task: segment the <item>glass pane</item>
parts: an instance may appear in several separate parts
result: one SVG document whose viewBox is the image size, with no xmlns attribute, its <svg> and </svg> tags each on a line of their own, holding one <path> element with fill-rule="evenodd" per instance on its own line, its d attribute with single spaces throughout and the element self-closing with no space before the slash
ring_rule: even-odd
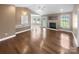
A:
<svg viewBox="0 0 79 59">
<path fill-rule="evenodd" d="M 61 16 L 61 20 L 60 24 L 61 22 L 60 26 L 63 28 L 69 28 L 70 24 L 69 26 L 69 22 L 70 18 L 69 20 L 69 15 L 65 15 Z"/>
</svg>

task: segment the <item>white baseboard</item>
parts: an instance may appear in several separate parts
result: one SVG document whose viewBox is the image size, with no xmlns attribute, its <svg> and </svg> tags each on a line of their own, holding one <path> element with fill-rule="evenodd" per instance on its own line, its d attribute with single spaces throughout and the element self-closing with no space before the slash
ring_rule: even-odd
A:
<svg viewBox="0 0 79 59">
<path fill-rule="evenodd" d="M 15 33 L 15 34 L 19 34 L 30 30 L 32 29 L 28 29 L 26 30 L 20 31 Z"/>
<path fill-rule="evenodd" d="M 61 29 L 57 29 L 47 28 L 48 29 L 58 31 L 62 31 L 69 32 L 73 32 L 71 31 Z"/>
<path fill-rule="evenodd" d="M 72 34 L 74 38 L 74 41 L 76 45 L 77 48 L 78 46 L 78 44 L 77 39 L 72 31 L 65 30 L 61 29 L 56 29 L 48 28 L 46 29 L 52 30 L 61 31 L 73 33 Z"/>
<path fill-rule="evenodd" d="M 2 41 L 15 37 L 17 35 L 13 35 L 11 36 L 0 39 L 0 41 Z"/>
<path fill-rule="evenodd" d="M 11 38 L 16 37 L 16 34 L 17 34 L 24 32 L 31 30 L 29 29 L 27 30 L 22 31 L 18 32 L 17 31 L 15 35 L 13 35 L 8 37 L 2 38 L 0 40 L 1 41 L 7 40 Z"/>
<path fill-rule="evenodd" d="M 72 31 L 61 29 L 56 29 L 59 31 L 71 32 L 69 33 L 73 32 Z"/>
<path fill-rule="evenodd" d="M 53 30 L 57 31 L 57 29 L 47 28 L 45 29 Z"/>
<path fill-rule="evenodd" d="M 72 32 L 74 39 L 76 46 L 77 47 L 79 47 L 78 44 L 77 39 L 74 34 L 73 32 Z"/>
</svg>

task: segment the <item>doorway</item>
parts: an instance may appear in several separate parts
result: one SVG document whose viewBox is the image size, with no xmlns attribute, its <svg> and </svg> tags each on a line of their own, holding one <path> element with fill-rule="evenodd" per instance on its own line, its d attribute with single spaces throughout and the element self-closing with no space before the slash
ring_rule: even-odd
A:
<svg viewBox="0 0 79 59">
<path fill-rule="evenodd" d="M 42 18 L 41 16 L 41 25 L 43 28 L 47 28 L 47 23 L 48 25 L 47 21 L 47 17 L 43 16 Z"/>
<path fill-rule="evenodd" d="M 38 15 L 31 15 L 31 27 L 33 25 L 37 25 L 41 26 L 41 17 Z"/>
</svg>

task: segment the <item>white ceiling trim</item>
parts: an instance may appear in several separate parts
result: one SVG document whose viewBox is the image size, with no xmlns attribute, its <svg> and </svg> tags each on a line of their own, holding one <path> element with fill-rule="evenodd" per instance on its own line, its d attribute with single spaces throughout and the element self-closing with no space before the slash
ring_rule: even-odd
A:
<svg viewBox="0 0 79 59">
<path fill-rule="evenodd" d="M 66 12 L 72 12 L 73 8 L 74 5 L 72 4 L 17 4 L 14 6 L 19 7 L 24 7 L 28 8 L 37 13 L 43 15 L 48 14 L 61 13 L 60 10 L 61 9 L 63 9 L 63 13 Z M 39 12 L 39 10 L 40 10 L 40 11 Z"/>
</svg>

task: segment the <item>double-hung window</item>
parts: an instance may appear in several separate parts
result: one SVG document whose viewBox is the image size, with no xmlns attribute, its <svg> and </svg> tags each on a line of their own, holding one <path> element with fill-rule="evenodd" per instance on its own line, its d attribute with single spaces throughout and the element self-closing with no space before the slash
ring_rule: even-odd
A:
<svg viewBox="0 0 79 59">
<path fill-rule="evenodd" d="M 63 28 L 70 28 L 70 15 L 61 15 L 60 18 L 60 27 Z"/>
</svg>

